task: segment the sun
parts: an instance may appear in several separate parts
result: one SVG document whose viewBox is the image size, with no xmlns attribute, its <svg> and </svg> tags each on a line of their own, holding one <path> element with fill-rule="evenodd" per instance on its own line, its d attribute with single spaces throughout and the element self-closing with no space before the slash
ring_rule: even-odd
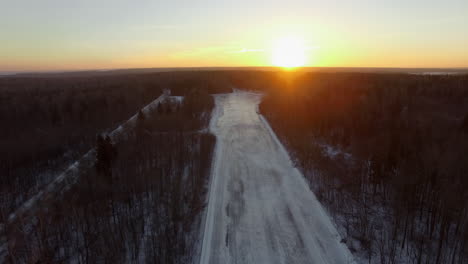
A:
<svg viewBox="0 0 468 264">
<path fill-rule="evenodd" d="M 288 36 L 277 40 L 273 43 L 272 56 L 272 64 L 276 66 L 281 67 L 288 69 L 304 66 L 306 63 L 307 58 L 306 55 L 306 48 L 302 39 L 292 36 Z"/>
</svg>

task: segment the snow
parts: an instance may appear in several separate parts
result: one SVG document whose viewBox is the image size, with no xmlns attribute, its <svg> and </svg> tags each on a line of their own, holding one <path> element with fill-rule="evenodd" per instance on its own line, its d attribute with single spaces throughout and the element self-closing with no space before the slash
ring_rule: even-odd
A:
<svg viewBox="0 0 468 264">
<path fill-rule="evenodd" d="M 14 212 L 9 215 L 8 222 L 11 223 L 18 219 L 23 219 L 33 214 L 36 209 L 41 205 L 39 204 L 46 202 L 50 199 L 56 198 L 56 194 L 61 194 L 69 189 L 77 180 L 80 168 L 83 168 L 93 166 L 95 157 L 95 153 L 94 149 L 91 149 L 77 161 L 72 164 L 64 171 L 60 174 L 42 190 L 41 190 L 25 202 Z M 110 137 L 114 140 L 118 140 L 118 138 L 126 133 L 126 128 L 131 129 L 136 125 L 137 118 L 137 114 L 136 114 L 110 133 Z M 160 102 L 170 95 L 170 91 L 165 89 L 164 93 L 141 110 L 146 114 L 155 109 Z M 0 264 L 7 253 L 4 249 L 6 246 L 6 239 L 2 236 L 0 236 Z M 0 226 L 0 235 L 3 235 L 4 225 Z"/>
<path fill-rule="evenodd" d="M 119 136 L 125 132 L 125 127 L 131 128 L 135 127 L 137 120 L 138 113 L 136 113 L 123 124 L 114 130 L 109 134 L 112 139 L 116 139 Z M 157 108 L 158 104 L 167 98 L 170 97 L 170 91 L 168 90 L 164 90 L 163 94 L 153 101 L 140 110 L 143 112 L 141 113 L 149 115 L 151 112 Z"/>
<path fill-rule="evenodd" d="M 72 164 L 63 172 L 56 177 L 45 189 L 40 191 L 32 197 L 13 213 L 9 217 L 10 222 L 14 221 L 17 217 L 18 214 L 22 214 L 26 211 L 30 210 L 34 206 L 40 201 L 44 199 L 44 196 L 50 193 L 59 191 L 59 189 L 68 188 L 62 185 L 68 185 L 76 181 L 76 179 L 71 179 L 77 172 L 81 163 L 89 164 L 92 159 L 94 159 L 94 150 L 89 150 L 86 154 L 82 156 L 80 160 L 76 161 Z M 113 139 L 119 136 L 125 132 L 124 127 L 130 127 L 135 126 L 137 118 L 137 113 L 128 120 L 110 133 L 110 135 Z M 169 92 L 165 91 L 162 95 L 143 108 L 142 110 L 144 113 L 148 113 L 152 110 L 155 109 L 158 104 L 168 96 Z"/>
<path fill-rule="evenodd" d="M 216 135 L 217 139 L 212 167 L 211 181 L 200 263 L 354 263 L 353 257 L 345 245 L 340 243 L 341 239 L 335 227 L 309 187 L 301 173 L 294 167 L 288 154 L 264 118 L 258 114 L 258 106 L 262 95 L 248 92 L 235 91 L 234 93 L 215 96 L 216 104 L 210 124 L 210 130 Z"/>
<path fill-rule="evenodd" d="M 353 156 L 349 153 L 345 152 L 341 149 L 337 147 L 328 144 L 322 143 L 317 144 L 322 148 L 322 151 L 324 155 L 328 157 L 333 159 L 340 155 L 343 155 L 345 159 L 350 160 L 352 157 Z"/>
<path fill-rule="evenodd" d="M 183 102 L 184 98 L 184 96 L 168 96 L 167 99 L 168 101 L 180 104 Z"/>
</svg>

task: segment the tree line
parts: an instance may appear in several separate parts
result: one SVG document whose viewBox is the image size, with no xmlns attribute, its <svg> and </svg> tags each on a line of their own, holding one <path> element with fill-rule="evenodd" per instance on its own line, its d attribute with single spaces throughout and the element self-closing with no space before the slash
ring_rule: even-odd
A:
<svg viewBox="0 0 468 264">
<path fill-rule="evenodd" d="M 213 135 L 202 131 L 208 124 L 210 113 L 214 105 L 212 96 L 202 89 L 190 87 L 185 90 L 184 99 L 180 102 L 169 99 L 160 103 L 158 107 L 149 112 L 138 111 L 136 124 L 125 137 L 113 138 L 106 133 L 98 134 L 95 140 L 95 166 L 80 171 L 78 181 L 59 199 L 38 211 L 33 221 L 17 221 L 6 227 L 7 232 L 8 252 L 7 261 L 13 263 L 60 263 L 67 262 L 90 263 L 102 262 L 107 263 L 191 263 L 199 254 L 198 241 L 200 236 L 201 214 L 205 204 L 209 171 L 215 139 Z"/>
<path fill-rule="evenodd" d="M 226 90 L 226 85 L 222 78 L 212 72 L 167 72 L 169 73 L 99 75 L 85 74 L 77 75 L 67 74 L 0 77 L 0 122 L 2 126 L 0 133 L 0 222 L 29 198 L 40 190 L 58 174 L 94 146 L 97 134 L 106 133 L 114 129 L 140 109 L 161 95 L 163 89 L 170 88 L 174 95 L 185 95 L 192 89 L 198 89 L 212 93 Z M 187 120 L 189 125 L 192 120 Z"/>
<path fill-rule="evenodd" d="M 267 94 L 261 104 L 260 109 L 296 159 L 297 166 L 302 169 L 316 194 L 336 218 L 351 250 L 370 263 L 399 263 L 404 261 L 411 263 L 464 263 L 468 257 L 468 195 L 466 191 L 468 187 L 468 157 L 466 153 L 468 146 L 468 75 L 446 75 L 436 76 L 401 74 L 345 73 L 316 73 L 296 74 L 281 77 L 272 74 L 263 78 L 274 85 L 263 89 Z M 330 156 L 324 150 L 324 146 L 330 146 L 341 151 L 340 155 Z"/>
</svg>

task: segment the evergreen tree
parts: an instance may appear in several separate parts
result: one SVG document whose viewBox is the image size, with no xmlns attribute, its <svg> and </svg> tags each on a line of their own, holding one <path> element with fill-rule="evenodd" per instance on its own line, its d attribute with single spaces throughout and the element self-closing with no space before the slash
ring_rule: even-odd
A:
<svg viewBox="0 0 468 264">
<path fill-rule="evenodd" d="M 111 178 L 111 166 L 117 155 L 116 149 L 109 136 L 103 137 L 102 135 L 98 135 L 96 145 L 96 160 L 95 167 L 98 173 L 99 174 L 104 175 L 109 178 Z"/>
</svg>

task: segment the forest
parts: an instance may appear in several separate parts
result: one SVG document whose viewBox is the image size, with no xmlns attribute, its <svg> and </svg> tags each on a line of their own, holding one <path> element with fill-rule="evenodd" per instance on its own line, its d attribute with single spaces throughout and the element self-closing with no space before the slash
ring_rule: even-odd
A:
<svg viewBox="0 0 468 264">
<path fill-rule="evenodd" d="M 308 72 L 253 70 L 228 70 L 91 75 L 9 76 L 0 78 L 0 233 L 0 263 L 193 263 L 199 258 L 204 216 L 215 138 L 207 129 L 215 102 L 211 94 L 231 92 L 233 88 L 258 91 L 264 94 L 259 109 L 287 149 L 323 206 L 332 217 L 345 243 L 361 263 L 465 263 L 468 258 L 468 155 L 468 75 L 433 75 L 398 73 Z"/>
<path fill-rule="evenodd" d="M 1 176 L 0 205 L 0 220 L 4 219 L 30 196 L 50 181 L 55 175 L 81 156 L 95 143 L 97 133 L 109 130 L 127 118 L 134 112 L 141 108 L 161 94 L 162 90 L 157 83 L 129 77 L 109 78 L 28 78 L 10 77 L 0 79 L 0 121 L 2 125 L 1 133 L 0 172 Z"/>
<path fill-rule="evenodd" d="M 272 75 L 251 79 L 250 89 L 260 89 L 263 82 L 272 88 L 268 90 L 260 106 L 260 111 L 267 119 L 295 159 L 296 164 L 308 179 L 311 187 L 335 220 L 348 247 L 366 263 L 466 263 L 468 256 L 468 180 L 467 176 L 468 166 L 468 75 L 438 75 L 351 73 L 291 73 L 287 76 Z M 249 79 L 241 78 L 236 80 L 248 85 Z"/>
<path fill-rule="evenodd" d="M 12 263 L 189 263 L 199 255 L 199 237 L 213 147 L 216 139 L 206 129 L 214 103 L 210 93 L 228 91 L 207 73 L 200 74 L 186 73 L 149 74 L 151 75 L 65 78 L 0 78 L 2 93 L 2 122 L 12 124 L 3 130 L 2 155 L 2 191 L 1 262 Z M 65 170 L 63 182 L 53 178 L 71 164 L 71 169 Z M 40 173 L 51 173 L 48 178 L 38 179 Z M 36 199 L 34 190 L 39 190 L 40 199 Z M 27 207 L 34 200 L 34 208 Z"/>
</svg>

